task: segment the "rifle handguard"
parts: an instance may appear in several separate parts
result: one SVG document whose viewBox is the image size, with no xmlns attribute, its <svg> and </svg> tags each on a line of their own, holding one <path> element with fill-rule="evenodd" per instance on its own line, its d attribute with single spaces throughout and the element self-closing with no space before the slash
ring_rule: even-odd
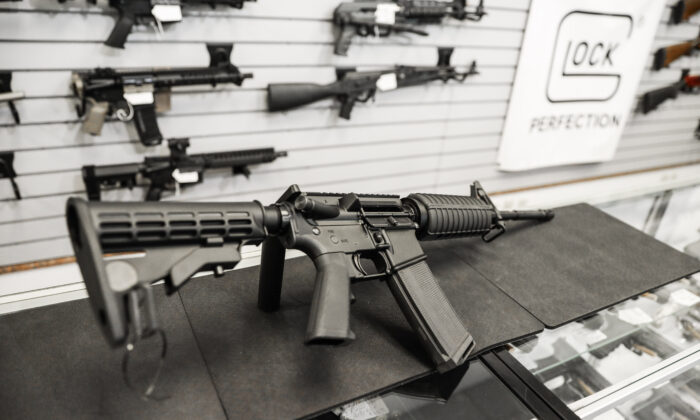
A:
<svg viewBox="0 0 700 420">
<path fill-rule="evenodd" d="M 482 236 L 491 230 L 497 215 L 494 207 L 478 198 L 469 196 L 430 194 L 418 194 L 409 195 L 403 202 L 413 208 L 418 219 L 419 229 L 415 235 L 421 240 L 434 240 L 461 237 Z"/>
</svg>

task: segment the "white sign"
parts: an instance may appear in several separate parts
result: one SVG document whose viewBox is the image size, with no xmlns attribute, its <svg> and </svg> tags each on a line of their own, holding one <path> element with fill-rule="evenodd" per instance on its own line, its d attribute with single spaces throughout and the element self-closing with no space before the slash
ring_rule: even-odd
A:
<svg viewBox="0 0 700 420">
<path fill-rule="evenodd" d="M 665 0 L 632 1 L 626 0 L 532 0 L 528 21 L 500 147 L 498 160 L 502 170 L 515 171 L 558 165 L 606 161 L 612 158 L 633 103 L 638 85 L 649 57 L 653 39 L 665 5 Z"/>
</svg>

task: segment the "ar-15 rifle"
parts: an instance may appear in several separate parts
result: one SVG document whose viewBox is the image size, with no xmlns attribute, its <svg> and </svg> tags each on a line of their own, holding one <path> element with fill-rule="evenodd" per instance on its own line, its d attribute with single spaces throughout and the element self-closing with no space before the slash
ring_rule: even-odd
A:
<svg viewBox="0 0 700 420">
<path fill-rule="evenodd" d="M 243 73 L 229 60 L 233 44 L 206 44 L 211 59 L 209 67 L 190 68 L 154 69 L 138 71 L 121 71 L 108 68 L 98 68 L 92 71 L 73 73 L 73 86 L 75 94 L 82 102 L 76 107 L 79 117 L 87 114 L 83 126 L 84 131 L 94 135 L 100 135 L 106 115 L 114 115 L 121 121 L 134 121 L 141 143 L 147 146 L 160 144 L 163 138 L 157 124 L 156 113 L 169 110 L 171 88 L 176 86 L 209 85 L 215 86 L 219 84 L 230 83 L 240 86 L 245 79 L 253 77 L 251 73 Z"/>
<path fill-rule="evenodd" d="M 113 29 L 104 44 L 116 48 L 123 48 L 127 38 L 131 31 L 134 24 L 155 23 L 160 30 L 163 23 L 170 23 L 182 21 L 181 5 L 192 6 L 208 5 L 214 8 L 218 5 L 224 5 L 242 10 L 245 1 L 257 1 L 255 0 L 109 0 L 109 6 L 118 10 L 118 19 Z M 97 0 L 87 0 L 93 4 L 97 4 Z"/>
<path fill-rule="evenodd" d="M 670 21 L 675 24 L 679 24 L 683 21 L 687 21 L 691 16 L 700 11 L 700 0 L 680 0 L 671 7 L 671 12 Z"/>
<path fill-rule="evenodd" d="M 683 69 L 680 80 L 668 86 L 660 88 L 647 92 L 640 98 L 639 109 L 645 114 L 657 108 L 662 103 L 669 99 L 676 98 L 680 92 L 689 93 L 695 92 L 700 86 L 700 75 L 689 75 L 689 69 Z"/>
<path fill-rule="evenodd" d="M 15 100 L 24 98 L 24 92 L 16 92 L 12 91 L 11 85 L 12 77 L 12 72 L 8 71 L 0 71 L 0 103 L 5 102 L 8 104 L 11 113 L 16 124 L 20 124 L 20 117 L 18 112 L 15 106 L 13 101 Z"/>
<path fill-rule="evenodd" d="M 136 185 L 142 185 L 147 178 L 149 187 L 146 196 L 146 201 L 159 201 L 164 190 L 175 191 L 180 185 L 184 186 L 202 182 L 204 171 L 209 169 L 224 168 L 231 168 L 233 174 L 250 175 L 249 165 L 272 162 L 278 158 L 286 156 L 288 152 L 276 152 L 274 148 L 269 148 L 188 155 L 186 151 L 190 144 L 188 139 L 169 139 L 170 156 L 146 157 L 143 163 L 124 164 L 99 166 L 91 165 L 83 166 L 82 174 L 89 200 L 94 201 L 101 201 L 101 186 L 114 186 L 131 188 Z"/>
<path fill-rule="evenodd" d="M 455 19 L 478 21 L 485 15 L 483 0 L 479 4 L 473 13 L 466 10 L 467 4 L 466 0 L 443 1 L 427 0 L 396 0 L 392 1 L 370 0 L 359 0 L 342 3 L 334 10 L 335 54 L 346 56 L 354 35 L 363 37 L 372 36 L 386 37 L 395 32 L 407 32 L 425 36 L 429 34 L 417 27 L 421 25 L 441 23 L 444 18 L 449 16 Z"/>
<path fill-rule="evenodd" d="M 692 54 L 695 50 L 700 50 L 700 34 L 697 38 L 682 43 L 660 48 L 656 52 L 654 56 L 653 69 L 655 70 L 659 70 L 664 67 L 668 67 L 673 62 L 683 56 Z"/>
<path fill-rule="evenodd" d="M 340 118 L 349 119 L 353 108 L 356 102 L 366 102 L 374 98 L 377 90 L 385 91 L 400 88 L 420 85 L 434 81 L 440 80 L 446 83 L 451 79 L 462 83 L 468 76 L 478 74 L 475 60 L 466 72 L 460 72 L 450 64 L 453 48 L 438 48 L 438 62 L 436 66 L 410 66 L 398 65 L 388 70 L 359 72 L 354 68 L 340 68 L 336 70 L 337 82 L 325 85 L 310 83 L 281 83 L 268 85 L 268 110 L 273 111 L 283 111 L 322 100 L 334 97 L 341 103 Z"/>
<path fill-rule="evenodd" d="M 549 220 L 554 216 L 551 210 L 525 211 L 499 211 L 477 181 L 469 196 L 412 194 L 402 199 L 394 195 L 305 193 L 293 184 L 274 205 L 264 206 L 259 202 L 217 203 L 188 203 L 166 202 L 148 203 L 88 202 L 79 198 L 70 198 L 67 203 L 67 222 L 76 257 L 84 279 L 95 315 L 108 342 L 115 347 L 131 340 L 162 332 L 158 325 L 151 284 L 163 278 L 168 293 L 174 293 L 198 271 L 212 269 L 217 276 L 240 262 L 240 247 L 245 244 L 263 244 L 258 303 L 263 312 L 279 309 L 286 249 L 300 249 L 313 260 L 317 271 L 305 343 L 333 344 L 351 341 L 355 337 L 350 327 L 350 283 L 368 280 L 385 280 L 403 312 L 441 372 L 462 363 L 475 344 L 432 274 L 418 241 L 479 236 L 489 242 L 504 232 L 506 220 Z M 145 251 L 136 259 L 103 260 L 104 252 Z"/>
</svg>

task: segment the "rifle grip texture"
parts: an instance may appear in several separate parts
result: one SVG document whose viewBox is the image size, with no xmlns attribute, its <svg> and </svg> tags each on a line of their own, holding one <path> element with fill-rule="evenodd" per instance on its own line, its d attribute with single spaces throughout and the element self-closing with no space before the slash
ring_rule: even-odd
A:
<svg viewBox="0 0 700 420">
<path fill-rule="evenodd" d="M 433 276 L 432 272 L 424 260 L 415 264 L 399 270 L 388 280 L 388 284 L 403 313 L 419 337 L 440 372 L 449 370 L 463 363 L 467 358 L 474 347 L 474 341 Z"/>
<path fill-rule="evenodd" d="M 317 272 L 314 291 L 311 306 L 305 341 L 306 344 L 340 344 L 355 339 L 354 335 L 350 329 L 349 323 L 350 301 L 350 279 L 344 253 L 328 253 L 317 256 L 313 260 Z"/>
<path fill-rule="evenodd" d="M 258 306 L 262 311 L 271 312 L 278 310 L 280 306 L 281 295 L 286 249 L 280 239 L 275 237 L 271 237 L 264 240 L 262 244 L 260 273 L 258 299 Z"/>
<path fill-rule="evenodd" d="M 118 19 L 113 29 L 104 44 L 111 47 L 123 49 L 128 36 L 130 33 L 135 22 L 135 17 L 127 14 L 121 14 Z"/>
<path fill-rule="evenodd" d="M 152 146 L 160 144 L 163 138 L 158 126 L 157 123 L 155 108 L 154 104 L 145 104 L 141 105 L 133 105 L 134 113 L 134 120 L 139 138 L 141 142 L 144 146 Z"/>
</svg>

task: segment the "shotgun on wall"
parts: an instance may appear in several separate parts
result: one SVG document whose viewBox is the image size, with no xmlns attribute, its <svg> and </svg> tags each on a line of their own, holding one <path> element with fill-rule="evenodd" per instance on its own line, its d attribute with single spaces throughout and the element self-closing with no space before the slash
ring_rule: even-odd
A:
<svg viewBox="0 0 700 420">
<path fill-rule="evenodd" d="M 157 123 L 156 113 L 170 110 L 170 97 L 172 88 L 180 86 L 207 85 L 215 86 L 230 83 L 240 86 L 245 79 L 254 77 L 249 73 L 243 73 L 229 61 L 233 45 L 229 44 L 206 44 L 211 59 L 209 67 L 135 70 L 125 71 L 108 68 L 100 68 L 90 71 L 73 73 L 73 89 L 80 102 L 76 108 L 79 117 L 85 116 L 82 130 L 93 135 L 100 135 L 106 116 L 113 115 L 123 122 L 134 121 L 140 142 L 147 147 L 160 144 L 163 138 Z"/>
<path fill-rule="evenodd" d="M 662 68 L 667 67 L 672 63 L 682 57 L 690 55 L 700 50 L 700 34 L 699 36 L 691 40 L 661 48 L 656 51 L 654 56 L 653 67 L 654 70 L 659 70 Z"/>
<path fill-rule="evenodd" d="M 254 0 L 109 0 L 109 6 L 116 9 L 118 13 L 118 17 L 114 27 L 104 44 L 116 48 L 124 48 L 125 43 L 135 24 L 146 24 L 155 23 L 161 31 L 162 25 L 182 21 L 182 15 L 181 6 L 196 6 L 207 5 L 214 9 L 217 5 L 229 6 L 234 8 L 241 9 L 246 1 L 256 1 Z M 93 4 L 97 4 L 97 0 L 87 0 Z"/>
<path fill-rule="evenodd" d="M 239 263 L 241 245 L 263 243 L 258 298 L 259 309 L 269 312 L 279 310 L 286 249 L 298 249 L 310 257 L 316 268 L 316 280 L 305 337 L 306 344 L 336 344 L 352 341 L 355 337 L 350 324 L 351 282 L 385 280 L 403 313 L 439 370 L 444 371 L 464 362 L 474 346 L 474 341 L 431 272 L 419 241 L 479 236 L 488 242 L 505 232 L 504 220 L 550 220 L 554 215 L 551 210 L 523 211 L 499 211 L 479 183 L 474 182 L 470 196 L 427 194 L 412 194 L 408 196 L 320 193 L 304 193 L 294 184 L 272 205 L 264 206 L 259 202 L 203 203 L 154 202 L 150 203 L 90 202 L 77 198 L 68 199 L 66 217 L 74 251 L 86 285 L 93 310 L 106 339 L 112 346 L 133 345 L 131 340 L 164 333 L 158 323 L 151 285 L 163 278 L 168 293 L 174 293 L 199 271 L 212 269 L 217 276 Z M 103 253 L 139 251 L 139 258 L 103 260 Z"/>
<path fill-rule="evenodd" d="M 326 85 L 310 83 L 284 83 L 268 84 L 267 94 L 268 111 L 284 111 L 326 99 L 334 98 L 340 102 L 340 118 L 350 119 L 351 112 L 357 102 L 367 102 L 375 97 L 377 90 L 386 91 L 407 87 L 416 86 L 436 81 L 446 83 L 451 80 L 462 82 L 469 76 L 479 74 L 474 60 L 466 71 L 460 71 L 450 64 L 454 48 L 438 48 L 438 61 L 436 66 L 412 66 L 398 65 L 390 69 L 378 71 L 357 71 L 353 68 L 336 68 L 337 81 Z"/>
<path fill-rule="evenodd" d="M 467 0 L 440 1 L 428 0 L 360 0 L 341 3 L 335 10 L 333 18 L 335 42 L 334 54 L 346 56 L 354 36 L 366 37 L 370 36 L 385 37 L 395 33 L 405 32 L 426 36 L 429 34 L 419 27 L 428 24 L 440 24 L 446 16 L 459 20 L 466 20 L 479 21 L 485 14 L 483 0 L 479 2 L 474 11 L 467 11 Z"/>
<path fill-rule="evenodd" d="M 700 75 L 690 75 L 688 69 L 684 69 L 682 73 L 679 81 L 667 86 L 649 91 L 642 95 L 639 102 L 638 108 L 642 113 L 646 114 L 654 110 L 660 105 L 667 100 L 677 98 L 680 93 L 696 93 L 700 87 Z"/>
<path fill-rule="evenodd" d="M 196 154 L 188 155 L 186 150 L 190 145 L 189 138 L 169 139 L 170 156 L 162 156 L 146 157 L 142 163 L 137 163 L 110 165 L 87 165 L 82 167 L 82 175 L 89 200 L 94 201 L 100 201 L 102 187 L 132 188 L 137 185 L 146 185 L 148 189 L 145 197 L 146 201 L 160 201 L 163 191 L 176 191 L 181 187 L 192 185 L 203 182 L 204 172 L 208 170 L 223 168 L 230 168 L 233 175 L 241 174 L 249 178 L 250 172 L 249 166 L 271 162 L 280 157 L 287 156 L 287 152 L 278 152 L 273 148 L 268 148 Z"/>
</svg>

